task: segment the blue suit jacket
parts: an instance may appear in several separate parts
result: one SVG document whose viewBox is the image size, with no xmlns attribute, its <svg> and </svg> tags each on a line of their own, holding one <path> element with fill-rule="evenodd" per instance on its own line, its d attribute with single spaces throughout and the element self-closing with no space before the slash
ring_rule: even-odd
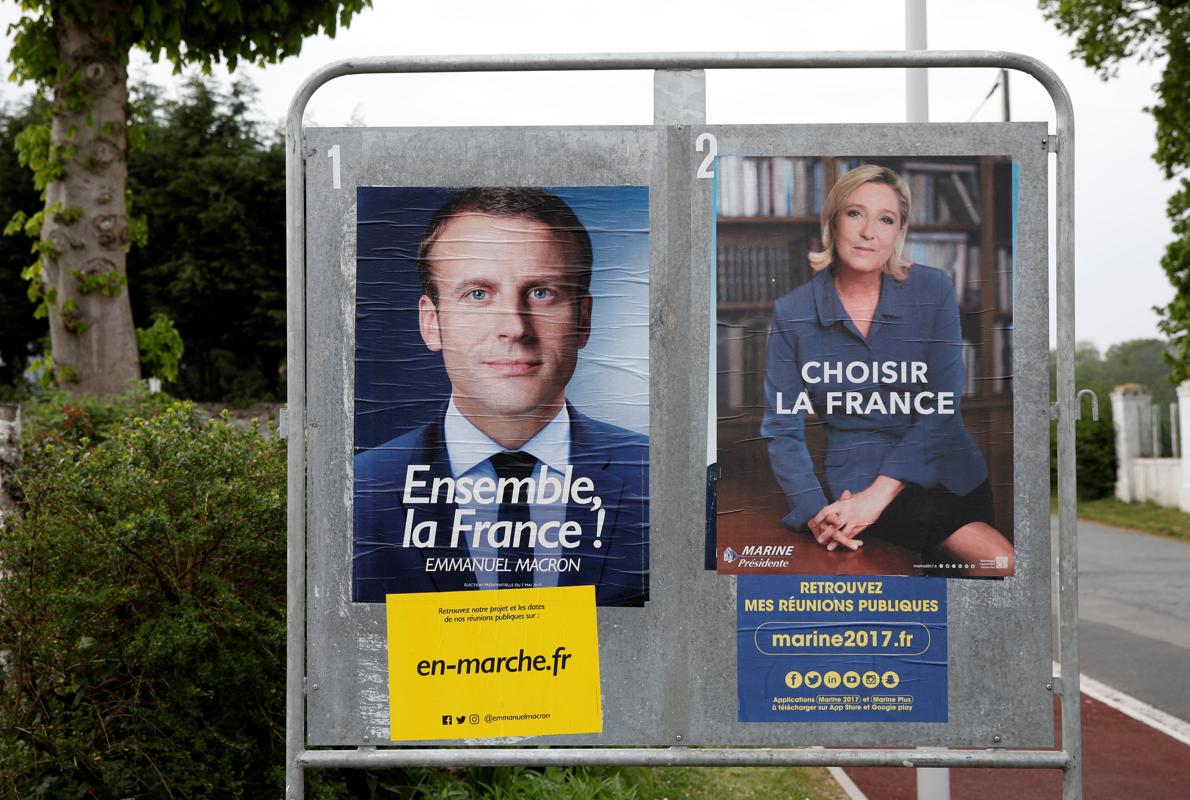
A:
<svg viewBox="0 0 1190 800">
<path fill-rule="evenodd" d="M 427 558 L 468 557 L 467 547 L 451 548 L 448 541 L 456 508 L 454 503 L 415 504 L 415 524 L 428 520 L 437 521 L 439 548 L 402 547 L 407 506 L 402 502 L 407 468 L 410 464 L 429 465 L 431 469 L 419 477 L 432 483 L 435 478 L 450 477 L 449 459 L 442 435 L 444 407 L 437 420 L 355 456 L 354 495 L 353 602 L 383 602 L 387 593 L 469 590 L 476 576 L 470 571 L 425 571 Z M 568 405 L 570 418 L 571 456 L 574 478 L 589 477 L 594 483 L 594 494 L 601 498 L 605 515 L 599 548 L 594 548 L 596 519 L 589 505 L 570 504 L 565 518 L 579 522 L 583 534 L 580 546 L 565 555 L 582 558 L 579 571 L 559 573 L 559 586 L 595 585 L 597 605 L 642 605 L 648 596 L 648 440 L 643 435 L 584 416 Z"/>
<path fill-rule="evenodd" d="M 787 498 L 791 512 L 782 519 L 786 526 L 799 530 L 830 500 L 837 499 L 843 490 L 862 491 L 881 475 L 929 488 L 941 486 L 960 496 L 969 493 L 988 477 L 985 459 L 963 424 L 958 402 L 966 381 L 959 316 L 953 285 L 947 273 L 915 263 L 904 282 L 882 273 L 881 293 L 867 338 L 861 336 L 842 305 L 835 288 L 833 270 L 824 270 L 776 302 L 768 344 L 765 381 L 766 409 L 760 433 L 767 439 L 772 469 Z M 855 391 L 866 397 L 877 392 L 887 399 L 891 392 L 954 392 L 954 414 L 879 413 L 846 414 L 843 405 L 828 413 L 826 393 Z M 925 362 L 926 382 L 834 380 L 809 384 L 803 381 L 802 366 L 811 361 L 831 363 Z M 826 425 L 825 465 L 826 492 L 817 480 L 805 441 L 803 413 L 777 414 L 777 392 L 781 392 L 783 408 L 790 409 L 802 391 L 807 392 L 816 414 Z M 811 374 L 821 377 L 821 368 Z"/>
</svg>

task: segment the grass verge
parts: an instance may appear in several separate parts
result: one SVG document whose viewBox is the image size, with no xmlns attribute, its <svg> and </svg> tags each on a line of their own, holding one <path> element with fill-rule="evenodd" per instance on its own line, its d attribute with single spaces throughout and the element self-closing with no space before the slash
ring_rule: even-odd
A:
<svg viewBox="0 0 1190 800">
<path fill-rule="evenodd" d="M 615 768 L 552 767 L 541 770 L 502 768 L 477 768 L 461 770 L 441 770 L 427 769 L 396 771 L 372 775 L 368 786 L 354 793 L 355 797 L 388 798 L 395 800 L 725 800 L 847 800 L 846 795 L 825 769 L 765 767 L 761 768 L 724 768 L 690 767 L 651 768 L 639 767 Z"/>
<path fill-rule="evenodd" d="M 641 782 L 639 797 L 643 800 L 720 800 L 727 798 L 734 800 L 772 800 L 779 797 L 795 800 L 846 800 L 846 795 L 825 769 L 765 767 L 743 768 L 674 767 L 647 770 L 649 779 Z"/>
<path fill-rule="evenodd" d="M 1190 542 L 1190 515 L 1178 509 L 1162 506 L 1149 502 L 1128 503 L 1111 497 L 1078 502 L 1078 517 L 1081 519 Z M 1051 497 L 1051 511 L 1057 512 L 1056 497 Z"/>
</svg>

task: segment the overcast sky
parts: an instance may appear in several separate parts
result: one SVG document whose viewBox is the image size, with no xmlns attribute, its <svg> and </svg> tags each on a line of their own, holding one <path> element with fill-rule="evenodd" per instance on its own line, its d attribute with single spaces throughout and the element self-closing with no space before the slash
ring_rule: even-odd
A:
<svg viewBox="0 0 1190 800">
<path fill-rule="evenodd" d="M 323 63 L 368 55 L 710 51 L 876 50 L 904 47 L 904 4 L 887 0 L 802 1 L 738 0 L 729 4 L 691 0 L 681 3 L 641 0 L 545 0 L 437 0 L 433 2 L 374 0 L 376 8 L 357 17 L 334 41 L 321 36 L 307 41 L 300 57 L 266 68 L 239 68 L 261 88 L 262 118 L 280 122 L 300 82 Z M 1042 17 L 1034 0 L 929 2 L 929 48 L 1007 50 L 1037 57 L 1057 72 L 1072 96 L 1076 117 L 1077 337 L 1105 348 L 1123 340 L 1158 336 L 1153 306 L 1167 304 L 1174 294 L 1158 263 L 1171 234 L 1163 206 L 1172 189 L 1152 161 L 1154 122 L 1142 109 L 1153 102 L 1158 66 L 1127 64 L 1106 84 L 1068 56 L 1069 44 Z M 306 124 L 647 124 L 652 122 L 652 82 L 648 72 L 514 75 L 374 76 L 337 79 L 317 92 L 309 107 Z M 906 119 L 903 70 L 749 72 L 708 72 L 708 123 L 897 122 Z M 932 70 L 930 76 L 931 121 L 999 120 L 998 94 L 976 111 L 997 78 L 994 70 Z M 1013 119 L 1053 121 L 1052 103 L 1035 80 L 1016 72 L 1010 81 Z M 165 85 L 175 81 L 168 68 L 137 54 L 130 69 Z M 0 0 L 0 27 L 19 16 L 15 0 Z M 5 84 L 2 96 L 13 97 L 17 90 Z M 7 57 L 7 36 L 0 45 Z"/>
</svg>

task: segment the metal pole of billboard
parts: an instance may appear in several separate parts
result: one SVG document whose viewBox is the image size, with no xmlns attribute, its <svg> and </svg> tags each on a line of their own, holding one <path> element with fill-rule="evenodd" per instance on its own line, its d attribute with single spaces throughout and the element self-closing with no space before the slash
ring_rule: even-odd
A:
<svg viewBox="0 0 1190 800">
<path fill-rule="evenodd" d="M 1001 69 L 1000 74 L 1000 83 L 1002 115 L 1002 121 L 1007 122 L 1011 121 L 1010 93 L 1009 88 L 1009 74 L 1007 69 Z"/>
<path fill-rule="evenodd" d="M 929 123 L 928 71 L 924 69 L 906 69 L 906 121 L 912 123 Z M 911 51 L 928 49 L 927 0 L 905 0 L 905 50 Z M 950 800 L 950 777 L 948 768 L 919 768 L 915 771 L 917 800 Z"/>
<path fill-rule="evenodd" d="M 287 601 L 286 737 L 285 796 L 288 800 L 304 800 L 304 776 L 300 759 L 305 744 L 305 711 L 306 549 L 305 448 L 306 442 L 305 383 L 305 192 L 302 114 L 308 99 L 306 95 L 295 114 L 296 97 L 290 111 L 286 134 L 287 316 L 287 401 L 284 433 L 287 437 L 288 494 L 287 499 Z"/>
<path fill-rule="evenodd" d="M 598 766 L 630 765 L 992 767 L 1063 769 L 1063 800 L 1082 798 L 1080 708 L 1077 627 L 1077 564 L 1074 431 L 1075 390 L 1074 379 L 1074 124 L 1070 96 L 1056 74 L 1041 61 L 1019 54 L 989 51 L 885 51 L 881 52 L 710 53 L 378 57 L 343 60 L 325 66 L 308 77 L 291 100 L 286 126 L 288 443 L 287 651 L 286 798 L 303 800 L 305 767 L 500 766 L 584 764 Z M 1060 750 L 763 749 L 666 747 L 586 748 L 415 748 L 305 750 L 306 510 L 306 447 L 305 188 L 303 114 L 315 90 L 338 77 L 361 74 L 634 70 L 691 71 L 710 69 L 836 69 L 841 68 L 1010 68 L 1033 76 L 1048 91 L 1057 113 L 1057 131 L 1042 144 L 1056 156 L 1058 400 L 1051 412 L 1058 420 L 1059 557 L 1059 650 L 1062 733 Z"/>
<path fill-rule="evenodd" d="M 1081 705 L 1078 642 L 1076 463 L 1075 454 L 1075 355 L 1074 122 L 1072 104 L 1064 85 L 1055 77 L 1048 82 L 1039 78 L 1051 95 L 1057 115 L 1056 136 L 1047 137 L 1047 148 L 1056 154 L 1056 315 L 1058 360 L 1057 367 L 1059 541 L 1059 653 L 1061 668 L 1061 745 L 1070 756 L 1070 762 L 1064 771 L 1063 800 L 1079 800 L 1082 795 Z"/>
<path fill-rule="evenodd" d="M 907 122 L 928 122 L 929 118 L 928 108 L 929 102 L 927 69 L 906 69 L 906 86 Z M 927 51 L 927 17 L 926 0 L 905 0 L 905 50 L 910 51 Z"/>
</svg>

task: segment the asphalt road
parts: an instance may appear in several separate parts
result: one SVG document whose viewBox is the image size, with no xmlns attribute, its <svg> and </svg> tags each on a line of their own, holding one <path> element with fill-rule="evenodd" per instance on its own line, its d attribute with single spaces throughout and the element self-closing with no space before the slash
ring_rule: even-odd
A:
<svg viewBox="0 0 1190 800">
<path fill-rule="evenodd" d="M 1190 721 L 1190 543 L 1079 521 L 1080 673 L 1184 721 Z M 1179 800 L 1190 796 L 1185 777 L 1190 773 L 1190 746 L 1083 694 L 1081 706 L 1083 726 L 1084 796 L 1088 800 L 1114 800 L 1121 797 Z M 951 800 L 1010 798 L 1017 800 L 1058 800 L 1062 795 L 1062 776 L 1057 770 L 957 769 L 950 770 Z M 868 800 L 916 800 L 916 777 L 911 769 L 847 769 L 847 774 Z M 1055 702 L 1055 729 L 1060 715 Z"/>
<path fill-rule="evenodd" d="M 1178 718 L 1190 721 L 1190 543 L 1079 521 L 1079 635 L 1081 672 Z"/>
</svg>

